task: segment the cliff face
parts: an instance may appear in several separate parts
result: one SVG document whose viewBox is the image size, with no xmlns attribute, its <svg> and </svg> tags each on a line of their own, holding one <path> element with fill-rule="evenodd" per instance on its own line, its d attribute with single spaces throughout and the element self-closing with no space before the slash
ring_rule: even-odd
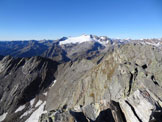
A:
<svg viewBox="0 0 162 122">
<path fill-rule="evenodd" d="M 0 105 L 0 116 L 1 114 L 0 119 L 2 121 L 3 116 L 6 112 L 6 118 L 5 116 L 4 122 L 10 122 L 17 121 L 22 122 L 25 120 L 16 117 L 19 116 L 23 113 L 19 113 L 15 112 L 16 110 L 19 106 L 23 106 L 26 111 L 30 108 L 28 104 L 26 103 L 28 103 L 39 94 L 42 93 L 45 89 L 49 87 L 49 86 L 55 78 L 54 73 L 56 72 L 58 63 L 51 60 L 40 57 L 25 58 L 21 58 L 15 59 L 9 56 L 5 56 L 0 62 L 0 100 L 1 98 Z M 22 111 L 19 107 L 20 110 L 17 111 Z"/>
<path fill-rule="evenodd" d="M 57 79 L 56 84 L 49 90 L 47 101 L 46 108 L 49 112 L 52 110 L 61 109 L 66 107 L 67 112 L 71 110 L 76 113 L 77 112 L 83 113 L 86 118 L 90 120 L 97 121 L 97 117 L 106 110 L 110 109 L 112 113 L 117 109 L 113 109 L 110 107 L 114 100 L 116 102 L 115 106 L 120 108 L 119 110 L 122 115 L 124 114 L 123 121 L 125 119 L 130 122 L 135 121 L 141 121 L 146 122 L 150 121 L 154 119 L 158 120 L 161 116 L 161 109 L 162 101 L 161 103 L 162 95 L 162 79 L 161 75 L 162 71 L 162 51 L 158 48 L 152 46 L 139 44 L 127 44 L 120 47 L 114 49 L 114 51 L 110 52 L 104 60 L 99 64 L 91 69 L 84 75 L 76 80 L 67 79 L 61 80 Z M 116 121 L 118 121 L 115 117 L 120 118 L 116 111 L 112 118 Z M 66 85 L 60 85 L 63 81 Z M 74 115 L 74 119 L 75 117 L 78 115 Z"/>
</svg>

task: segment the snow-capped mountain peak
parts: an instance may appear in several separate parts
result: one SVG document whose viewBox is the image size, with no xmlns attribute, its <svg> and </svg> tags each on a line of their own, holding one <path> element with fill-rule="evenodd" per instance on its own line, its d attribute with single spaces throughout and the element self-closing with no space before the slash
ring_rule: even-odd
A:
<svg viewBox="0 0 162 122">
<path fill-rule="evenodd" d="M 82 36 L 74 37 L 69 37 L 66 39 L 59 42 L 60 45 L 74 43 L 81 43 L 89 41 L 95 41 L 91 35 L 80 35 Z"/>
<path fill-rule="evenodd" d="M 70 44 L 77 44 L 78 43 L 79 44 L 85 42 L 92 41 L 97 42 L 103 45 L 108 44 L 110 41 L 110 39 L 105 36 L 97 37 L 99 36 L 91 35 L 80 35 L 82 36 L 74 37 L 70 37 L 60 40 L 59 44 L 61 45 Z"/>
</svg>

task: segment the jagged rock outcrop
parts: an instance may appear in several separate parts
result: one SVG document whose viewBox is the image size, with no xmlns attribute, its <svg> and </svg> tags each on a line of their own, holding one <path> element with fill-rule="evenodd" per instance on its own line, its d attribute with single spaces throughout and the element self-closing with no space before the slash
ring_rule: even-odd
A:
<svg viewBox="0 0 162 122">
<path fill-rule="evenodd" d="M 83 107 L 81 106 L 75 107 L 74 109 L 70 109 L 70 110 L 65 108 L 65 106 L 61 109 L 54 111 L 47 112 L 46 114 L 42 114 L 41 118 L 40 116 L 40 121 L 43 122 L 49 121 L 54 122 L 76 122 L 74 121 L 81 122 L 126 122 L 126 120 L 123 113 L 122 112 L 118 102 L 113 101 L 109 101 L 111 102 L 105 105 L 102 103 L 93 103 L 89 105 Z"/>
<path fill-rule="evenodd" d="M 48 106 L 50 111 L 50 108 L 56 108 L 53 106 L 62 106 L 62 107 L 67 103 L 61 98 L 65 98 L 72 95 L 74 90 L 73 88 L 74 88 L 76 84 L 78 79 L 81 77 L 88 71 L 93 67 L 96 65 L 92 62 L 92 61 L 84 59 L 73 62 L 69 62 L 65 64 L 61 64 L 58 68 L 57 75 L 57 80 L 54 86 L 56 86 L 49 89 L 48 95 L 49 99 L 47 99 L 47 101 L 49 104 L 48 103 L 47 108 Z M 58 92 L 60 97 L 59 96 L 56 101 L 55 99 L 58 95 Z M 56 94 L 53 94 L 54 93 Z"/>
<path fill-rule="evenodd" d="M 44 92 L 44 90 L 48 88 L 55 79 L 54 73 L 55 73 L 57 69 L 58 63 L 49 59 L 44 58 L 40 57 L 24 58 L 17 58 L 15 59 L 9 56 L 5 56 L 0 62 L 0 116 L 1 114 L 0 119 L 6 112 L 6 117 L 4 118 L 4 122 L 17 122 L 15 121 L 23 122 L 24 120 L 19 121 L 21 120 L 19 119 L 21 118 L 16 118 L 22 114 L 18 114 L 15 112 L 16 110 L 21 111 L 24 109 L 28 110 L 29 102 L 39 94 L 43 92 Z M 20 106 L 24 106 L 19 108 L 19 110 L 18 107 Z"/>
<path fill-rule="evenodd" d="M 72 109 L 78 106 L 83 106 L 83 108 L 92 104 L 93 103 L 101 103 L 110 104 L 111 100 L 118 102 L 122 112 L 119 113 L 124 113 L 124 118 L 128 121 L 141 121 L 145 122 L 150 121 L 154 119 L 158 120 L 159 118 L 152 117 L 153 113 L 159 113 L 159 117 L 161 117 L 162 95 L 162 79 L 160 74 L 162 73 L 162 50 L 153 46 L 133 43 L 129 43 L 124 45 L 117 47 L 111 52 L 110 51 L 105 59 L 99 64 L 91 69 L 83 76 L 74 81 L 71 79 L 64 79 L 64 81 L 58 79 L 56 84 L 50 89 L 46 107 L 47 111 L 55 110 L 61 108 L 65 105 L 67 106 L 67 109 Z M 87 113 L 83 111 L 84 115 L 93 121 L 95 121 L 100 112 L 93 114 L 95 110 L 91 112 L 87 112 Z M 70 85 L 63 86 L 58 84 L 62 82 Z M 51 93 L 55 93 L 55 95 L 51 97 Z M 91 111 L 91 109 L 87 109 L 87 111 Z M 106 107 L 107 109 L 112 108 Z"/>
<path fill-rule="evenodd" d="M 158 108 L 162 108 L 161 107 L 158 102 L 154 99 L 150 93 L 149 92 L 151 91 L 142 90 L 138 90 L 136 91 L 131 95 L 127 98 L 123 100 L 120 101 L 120 104 L 124 113 L 125 116 L 128 122 L 148 122 L 152 120 L 157 119 L 152 116 L 152 113 L 157 112 L 159 112 L 160 115 L 162 113 L 161 109 Z"/>
</svg>

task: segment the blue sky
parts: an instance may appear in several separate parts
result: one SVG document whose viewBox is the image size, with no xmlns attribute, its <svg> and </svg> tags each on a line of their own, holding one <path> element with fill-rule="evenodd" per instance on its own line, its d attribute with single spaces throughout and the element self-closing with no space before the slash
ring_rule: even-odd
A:
<svg viewBox="0 0 162 122">
<path fill-rule="evenodd" d="M 37 39 L 55 39 L 59 38 L 63 36 L 78 36 L 82 34 L 92 34 L 100 36 L 104 35 L 113 38 L 150 38 L 158 38 L 162 37 L 162 0 L 0 0 L 0 40 L 14 40 Z"/>
</svg>

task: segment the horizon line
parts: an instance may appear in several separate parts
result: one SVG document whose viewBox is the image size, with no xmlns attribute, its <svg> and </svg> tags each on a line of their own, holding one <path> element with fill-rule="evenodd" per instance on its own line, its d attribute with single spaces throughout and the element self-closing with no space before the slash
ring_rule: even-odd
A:
<svg viewBox="0 0 162 122">
<path fill-rule="evenodd" d="M 52 40 L 50 41 L 58 40 L 64 37 L 70 38 L 71 37 L 80 37 L 78 36 L 61 36 L 63 37 L 59 37 L 55 39 L 46 39 L 48 38 L 40 39 L 0 39 L 0 41 L 39 41 Z M 113 38 L 115 37 L 103 36 L 99 36 L 91 34 L 82 34 L 79 36 L 86 35 L 91 35 L 99 37 L 107 37 L 111 39 L 115 39 L 128 40 L 128 39 L 131 40 L 141 40 L 150 39 L 148 40 L 153 39 L 162 39 L 162 37 L 157 37 L 143 38 L 133 38 L 129 37 L 123 38 L 117 37 Z"/>
</svg>

